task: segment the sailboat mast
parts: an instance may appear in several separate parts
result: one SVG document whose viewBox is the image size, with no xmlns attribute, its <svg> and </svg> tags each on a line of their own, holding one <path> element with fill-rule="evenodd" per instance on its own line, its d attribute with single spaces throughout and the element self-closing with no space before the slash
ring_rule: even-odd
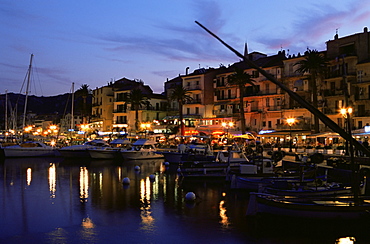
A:
<svg viewBox="0 0 370 244">
<path fill-rule="evenodd" d="M 5 130 L 7 133 L 8 129 L 8 92 L 9 91 L 5 90 L 5 95 L 6 93 L 5 98 Z"/>
<path fill-rule="evenodd" d="M 71 109 L 71 129 L 74 129 L 74 81 L 72 84 L 72 92 L 71 90 L 72 94 Z"/>
<path fill-rule="evenodd" d="M 26 93 L 24 109 L 23 118 L 22 129 L 26 128 L 25 127 L 26 119 L 26 115 L 27 107 L 28 97 L 30 81 L 31 72 L 32 66 L 33 54 L 31 54 L 29 67 L 28 71 L 27 84 L 26 89 Z"/>
</svg>

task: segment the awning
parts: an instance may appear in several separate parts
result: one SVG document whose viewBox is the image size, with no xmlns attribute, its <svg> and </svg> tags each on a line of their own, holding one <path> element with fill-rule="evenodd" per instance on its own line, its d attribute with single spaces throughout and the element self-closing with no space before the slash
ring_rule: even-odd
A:
<svg viewBox="0 0 370 244">
<path fill-rule="evenodd" d="M 338 133 L 332 132 L 321 132 L 323 133 L 312 134 L 307 136 L 307 138 L 314 138 L 323 137 L 327 138 L 325 137 L 337 138 L 341 137 Z"/>
<path fill-rule="evenodd" d="M 293 136 L 299 136 L 308 135 L 312 133 L 309 131 L 277 131 L 276 131 L 268 133 L 260 134 L 259 137 L 277 137 L 290 136 L 291 133 L 292 135 Z"/>
<path fill-rule="evenodd" d="M 242 135 L 234 136 L 234 138 L 242 138 L 251 140 L 255 140 L 256 138 L 251 134 L 246 134 Z"/>
<path fill-rule="evenodd" d="M 361 133 L 354 133 L 351 135 L 356 136 L 370 136 L 370 132 L 365 132 Z"/>
</svg>

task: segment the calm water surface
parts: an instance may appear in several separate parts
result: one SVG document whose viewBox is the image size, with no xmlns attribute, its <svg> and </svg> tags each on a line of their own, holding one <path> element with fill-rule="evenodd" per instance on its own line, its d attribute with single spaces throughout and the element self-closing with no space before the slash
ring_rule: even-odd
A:
<svg viewBox="0 0 370 244">
<path fill-rule="evenodd" d="M 35 159 L 5 159 L 0 164 L 0 243 L 179 243 L 335 243 L 340 237 L 355 237 L 358 243 L 370 243 L 370 229 L 363 223 L 337 222 L 333 223 L 311 222 L 303 220 L 286 221 L 279 218 L 260 218 L 250 219 L 245 216 L 248 203 L 248 193 L 229 190 L 223 183 L 200 182 L 183 182 L 176 174 L 176 169 L 166 169 L 161 160 L 152 160 L 124 162 L 104 161 L 66 161 L 60 158 L 39 158 Z M 196 194 L 197 200 L 193 203 L 184 202 L 185 193 L 192 191 Z M 121 184 L 125 176 L 131 180 L 129 185 Z M 135 170 L 135 166 L 140 166 L 140 170 Z"/>
</svg>

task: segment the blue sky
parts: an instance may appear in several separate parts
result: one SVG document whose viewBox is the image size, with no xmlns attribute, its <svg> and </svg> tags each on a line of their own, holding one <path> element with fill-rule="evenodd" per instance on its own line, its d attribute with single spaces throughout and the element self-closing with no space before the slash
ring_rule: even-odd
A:
<svg viewBox="0 0 370 244">
<path fill-rule="evenodd" d="M 325 42 L 333 39 L 337 29 L 340 37 L 362 32 L 365 26 L 370 26 L 370 2 L 357 0 L 339 0 L 333 1 L 307 0 L 303 1 L 273 0 L 252 1 L 248 0 L 184 0 L 180 1 L 166 0 L 114 0 L 99 1 L 89 0 L 16 0 L 0 0 L 0 7 L 0 85 L 0 93 L 11 92 L 20 92 L 27 71 L 31 53 L 34 54 L 31 94 L 41 96 L 50 96 L 69 92 L 74 81 L 76 90 L 83 84 L 88 84 L 92 89 L 106 85 L 110 81 L 125 77 L 129 79 L 141 79 L 157 93 L 161 93 L 166 80 L 185 73 L 186 67 L 190 67 L 190 71 L 199 68 L 217 67 L 221 64 L 227 65 L 239 61 L 237 57 L 197 25 L 194 21 L 198 21 L 243 54 L 244 45 L 247 41 L 249 52 L 256 51 L 272 55 L 283 49 L 292 54 L 303 53 L 307 48 L 325 50 Z"/>
</svg>

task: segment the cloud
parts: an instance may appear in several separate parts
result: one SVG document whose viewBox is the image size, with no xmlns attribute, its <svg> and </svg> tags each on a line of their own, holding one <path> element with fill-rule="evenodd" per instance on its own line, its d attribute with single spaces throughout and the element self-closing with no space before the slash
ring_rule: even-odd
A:
<svg viewBox="0 0 370 244">
<path fill-rule="evenodd" d="M 257 39 L 258 42 L 266 46 L 267 49 L 276 49 L 281 45 L 285 48 L 292 50 L 295 52 L 302 52 L 308 47 L 316 49 L 325 49 L 325 42 L 329 39 L 334 37 L 336 30 L 350 26 L 356 25 L 365 20 L 370 18 L 369 4 L 367 3 L 356 3 L 352 2 L 342 10 L 335 8 L 335 5 L 312 5 L 308 8 L 305 8 L 300 10 L 296 20 L 293 24 L 290 33 L 284 33 L 285 37 L 274 37 L 270 38 L 265 36 Z"/>
</svg>

